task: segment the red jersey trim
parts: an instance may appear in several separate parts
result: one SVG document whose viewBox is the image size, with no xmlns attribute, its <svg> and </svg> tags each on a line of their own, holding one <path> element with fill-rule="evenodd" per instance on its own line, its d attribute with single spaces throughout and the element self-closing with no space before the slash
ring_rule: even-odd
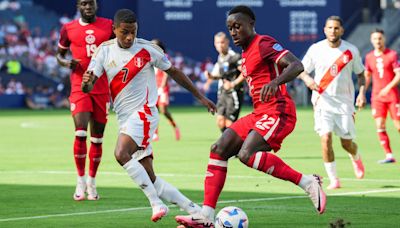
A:
<svg viewBox="0 0 400 228">
<path fill-rule="evenodd" d="M 318 93 L 321 94 L 324 92 L 329 85 L 336 77 L 342 70 L 353 58 L 353 56 L 350 50 L 346 50 L 332 65 L 325 74 L 322 78 L 320 82 L 319 89 Z"/>
<path fill-rule="evenodd" d="M 63 49 L 69 49 L 69 48 L 64 46 L 59 43 L 58 42 L 58 47 L 62 48 Z"/>
<path fill-rule="evenodd" d="M 288 50 L 286 50 L 282 52 L 278 57 L 275 62 L 277 65 L 279 61 L 279 60 L 290 51 Z"/>
<path fill-rule="evenodd" d="M 110 84 L 110 88 L 112 100 L 114 101 L 116 97 L 129 83 L 145 66 L 151 59 L 150 53 L 146 50 L 145 49 L 141 49 L 117 74 L 112 80 Z"/>
</svg>

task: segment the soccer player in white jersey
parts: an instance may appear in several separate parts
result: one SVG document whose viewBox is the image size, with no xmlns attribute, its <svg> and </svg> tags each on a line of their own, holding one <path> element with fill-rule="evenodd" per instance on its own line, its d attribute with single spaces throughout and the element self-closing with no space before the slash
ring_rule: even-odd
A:
<svg viewBox="0 0 400 228">
<path fill-rule="evenodd" d="M 117 38 L 101 44 L 93 56 L 88 68 L 83 76 L 82 87 L 83 92 L 89 92 L 97 79 L 105 72 L 107 76 L 111 95 L 114 107 L 119 123 L 119 135 L 115 151 L 115 156 L 120 165 L 125 169 L 131 178 L 142 190 L 149 200 L 153 210 L 151 220 L 156 222 L 167 214 L 168 209 L 162 200 L 176 204 L 189 213 L 196 213 L 200 208 L 183 195 L 173 186 L 155 175 L 152 165 L 152 149 L 150 141 L 158 124 L 159 116 L 156 106 L 157 98 L 157 88 L 154 67 L 166 71 L 174 80 L 192 93 L 213 114 L 216 110 L 215 104 L 199 93 L 190 80 L 179 70 L 172 66 L 162 50 L 157 46 L 146 40 L 137 38 L 137 23 L 135 14 L 127 9 L 121 9 L 115 13 L 113 30 Z"/>
<path fill-rule="evenodd" d="M 356 74 L 358 79 L 359 93 L 356 99 L 355 105 L 360 109 L 364 107 L 366 102 L 365 93 L 365 80 L 363 75 L 364 69 L 358 49 L 347 41 L 340 39 L 344 32 L 343 23 L 340 17 L 336 16 L 330 16 L 326 21 L 324 32 L 327 38 L 312 45 L 308 50 L 302 61 L 305 70 L 299 77 L 303 80 L 308 87 L 313 90 L 312 97 L 312 103 L 314 106 L 315 129 L 321 138 L 322 154 L 324 163 L 330 182 L 328 189 L 336 189 L 341 187 L 337 173 L 336 166 L 332 144 L 332 131 L 340 138 L 342 147 L 349 153 L 354 169 L 356 177 L 360 179 L 364 177 L 364 168 L 357 145 L 353 140 L 356 136 L 354 118 L 355 111 L 354 106 L 354 97 L 355 91 L 352 79 L 352 71 Z M 314 71 L 315 75 L 314 80 L 309 74 Z"/>
</svg>

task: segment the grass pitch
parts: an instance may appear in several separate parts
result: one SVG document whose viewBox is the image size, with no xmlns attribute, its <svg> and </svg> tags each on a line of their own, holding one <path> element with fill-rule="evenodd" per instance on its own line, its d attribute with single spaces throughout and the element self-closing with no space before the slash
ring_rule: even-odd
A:
<svg viewBox="0 0 400 228">
<path fill-rule="evenodd" d="M 98 190 L 102 200 L 76 202 L 71 199 L 75 188 L 76 176 L 72 153 L 73 133 L 73 122 L 68 111 L 8 111 L 0 110 L 0 227 L 82 227 L 86 226 L 101 227 L 177 227 L 173 216 L 184 213 L 172 205 L 169 215 L 157 223 L 150 222 L 151 210 L 147 200 L 141 191 L 130 179 L 114 159 L 113 153 L 118 131 L 115 115 L 110 116 L 105 135 L 102 160 L 97 179 Z M 400 163 L 384 165 L 380 165 L 375 162 L 384 156 L 375 132 L 374 123 L 368 109 L 356 114 L 357 140 L 366 168 L 365 180 L 357 180 L 354 176 L 350 160 L 339 144 L 338 137 L 333 138 L 338 171 L 343 189 L 326 191 L 329 197 L 325 215 L 317 215 L 310 201 L 299 187 L 245 167 L 236 159 L 229 160 L 228 177 L 217 210 L 229 205 L 241 207 L 248 215 L 251 227 L 329 227 L 329 223 L 342 219 L 353 227 L 400 227 Z M 203 183 L 210 146 L 220 135 L 215 123 L 215 118 L 201 108 L 171 108 L 172 113 L 181 130 L 182 140 L 178 142 L 174 140 L 173 130 L 162 115 L 160 123 L 160 141 L 153 143 L 155 154 L 154 164 L 156 173 L 175 186 L 195 202 L 201 203 L 203 198 Z M 295 131 L 285 141 L 278 155 L 294 168 L 304 173 L 318 173 L 326 177 L 320 153 L 319 138 L 313 130 L 313 115 L 311 109 L 299 109 L 298 114 L 298 122 Z M 389 119 L 387 128 L 395 155 L 400 160 L 399 135 L 393 128 Z M 242 114 L 248 113 L 251 109 L 247 108 Z"/>
</svg>

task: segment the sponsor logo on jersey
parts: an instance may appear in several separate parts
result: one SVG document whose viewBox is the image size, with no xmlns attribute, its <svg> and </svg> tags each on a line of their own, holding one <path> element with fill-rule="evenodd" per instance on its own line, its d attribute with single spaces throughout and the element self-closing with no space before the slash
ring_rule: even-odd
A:
<svg viewBox="0 0 400 228">
<path fill-rule="evenodd" d="M 272 47 L 273 49 L 279 52 L 283 50 L 283 48 L 279 43 L 275 43 Z"/>
<path fill-rule="evenodd" d="M 87 44 L 93 44 L 94 43 L 96 39 L 94 35 L 92 35 L 90 34 L 86 36 L 85 40 Z"/>
<path fill-rule="evenodd" d="M 94 31 L 92 30 L 86 30 L 85 33 L 89 35 L 92 34 L 94 34 Z"/>
</svg>

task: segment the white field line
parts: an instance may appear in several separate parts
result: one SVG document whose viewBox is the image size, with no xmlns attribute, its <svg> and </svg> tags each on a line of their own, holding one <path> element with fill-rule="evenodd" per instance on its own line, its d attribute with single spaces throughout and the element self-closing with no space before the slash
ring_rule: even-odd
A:
<svg viewBox="0 0 400 228">
<path fill-rule="evenodd" d="M 44 219 L 48 218 L 61 217 L 76 216 L 85 215 L 100 214 L 120 212 L 135 211 L 150 210 L 152 207 L 138 207 L 134 208 L 127 208 L 108 210 L 97 211 L 87 212 L 67 213 L 61 214 L 54 214 L 38 216 L 22 217 L 0 219 L 0 222 L 18 221 L 25 220 Z M 252 202 L 271 201 L 286 200 L 303 198 L 307 198 L 307 196 L 287 196 L 285 197 L 274 197 L 266 198 L 244 199 L 220 201 L 217 203 L 220 204 L 241 203 Z M 338 196 L 362 195 L 368 194 L 381 193 L 400 192 L 400 188 L 393 188 L 395 189 L 375 190 L 364 191 L 354 192 L 349 192 L 329 194 L 327 195 L 331 197 Z M 177 207 L 174 205 L 169 205 L 169 207 Z"/>
<path fill-rule="evenodd" d="M 66 175 L 74 175 L 77 173 L 74 171 L 53 171 L 49 170 L 49 171 L 42 170 L 34 171 L 12 170 L 9 171 L 5 170 L 0 170 L 0 174 L 43 174 Z M 367 179 L 345 178 L 340 178 L 340 180 L 348 181 L 365 182 L 375 182 L 379 183 L 392 182 L 398 182 L 400 185 L 400 178 L 396 180 L 394 179 Z M 179 177 L 200 178 L 204 178 L 205 175 L 197 174 L 182 174 L 164 173 L 160 173 L 156 175 L 162 177 Z M 267 177 L 262 175 L 256 176 L 234 175 L 230 175 L 228 174 L 227 178 L 240 179 L 264 179 Z M 124 172 L 113 172 L 103 171 L 105 172 L 100 172 L 100 175 L 123 176 L 128 175 Z"/>
</svg>

